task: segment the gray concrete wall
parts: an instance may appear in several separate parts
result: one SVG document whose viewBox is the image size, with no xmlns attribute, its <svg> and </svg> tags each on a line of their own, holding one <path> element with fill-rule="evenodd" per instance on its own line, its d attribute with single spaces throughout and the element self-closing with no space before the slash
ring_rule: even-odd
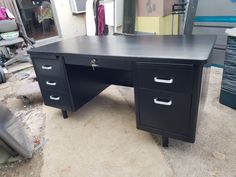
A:
<svg viewBox="0 0 236 177">
<path fill-rule="evenodd" d="M 197 12 L 196 16 L 234 16 L 236 15 L 236 11 L 234 10 L 236 7 L 236 3 L 232 3 L 228 0 L 198 0 L 198 5 Z"/>
</svg>

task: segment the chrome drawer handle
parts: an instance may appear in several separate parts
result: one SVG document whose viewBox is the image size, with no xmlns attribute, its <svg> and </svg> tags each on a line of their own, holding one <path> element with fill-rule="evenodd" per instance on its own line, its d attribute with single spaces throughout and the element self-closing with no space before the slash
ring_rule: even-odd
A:
<svg viewBox="0 0 236 177">
<path fill-rule="evenodd" d="M 164 101 L 159 101 L 157 97 L 156 99 L 155 97 L 154 102 L 156 104 L 167 106 L 171 106 L 172 104 L 172 100 L 166 102 Z"/>
<path fill-rule="evenodd" d="M 92 67 L 99 67 L 99 65 L 97 64 L 91 64 Z"/>
<path fill-rule="evenodd" d="M 157 78 L 159 77 L 154 77 L 154 82 L 168 84 L 172 84 L 174 80 L 173 78 L 169 79 L 170 80 L 162 79 Z"/>
<path fill-rule="evenodd" d="M 51 100 L 58 101 L 60 100 L 60 97 L 58 96 L 52 96 L 51 94 L 50 98 Z"/>
<path fill-rule="evenodd" d="M 48 81 L 46 81 L 46 85 L 52 86 L 56 86 L 56 82 Z"/>
<path fill-rule="evenodd" d="M 42 65 L 41 69 L 42 68 L 44 70 L 51 70 L 52 68 L 52 66 L 48 65 Z"/>
</svg>

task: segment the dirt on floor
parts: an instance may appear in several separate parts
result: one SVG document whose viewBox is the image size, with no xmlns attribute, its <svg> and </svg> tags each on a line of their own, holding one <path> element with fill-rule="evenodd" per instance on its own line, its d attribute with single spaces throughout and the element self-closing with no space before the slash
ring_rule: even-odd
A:
<svg viewBox="0 0 236 177">
<path fill-rule="evenodd" d="M 42 150 L 38 150 L 40 151 L 34 153 L 34 155 L 32 159 L 27 159 L 17 162 L 10 164 L 1 165 L 0 168 L 0 176 L 3 177 L 40 177 L 40 173 L 43 163 L 43 159 Z"/>
<path fill-rule="evenodd" d="M 222 69 L 216 68 L 210 68 L 210 74 L 209 87 L 204 110 L 202 116 L 199 116 L 199 125 L 196 138 L 196 142 L 192 144 L 172 139 L 170 139 L 169 148 L 163 149 L 160 144 L 160 137 L 156 136 L 152 136 L 148 133 L 141 131 L 135 129 L 135 119 L 133 89 L 125 87 L 111 87 L 96 99 L 95 99 L 78 111 L 70 115 L 69 121 L 62 120 L 59 110 L 48 107 L 43 106 L 41 97 L 35 98 L 31 104 L 24 104 L 21 99 L 17 99 L 16 96 L 21 87 L 33 82 L 28 75 L 34 70 L 31 68 L 17 72 L 8 76 L 8 81 L 4 84 L 0 84 L 0 101 L 4 103 L 17 117 L 22 119 L 25 127 L 36 143 L 35 147 L 41 147 L 35 151 L 32 159 L 24 159 L 13 163 L 0 165 L 0 177 L 22 177 L 69 176 L 77 176 L 83 172 L 83 176 L 107 176 L 98 174 L 109 174 L 108 176 L 129 176 L 127 170 L 132 174 L 140 172 L 138 176 L 150 176 L 152 166 L 154 175 L 162 170 L 166 173 L 167 169 L 171 169 L 169 175 L 161 175 L 167 177 L 197 177 L 201 176 L 218 177 L 236 177 L 236 138 L 235 120 L 236 111 L 219 103 L 219 99 L 222 76 Z M 73 142 L 81 136 L 80 141 Z M 114 149 L 116 157 L 112 157 Z M 46 120 L 46 116 L 51 118 Z M 64 146 L 59 146 L 61 142 Z M 44 115 L 45 112 L 50 115 Z"/>
<path fill-rule="evenodd" d="M 19 64 L 17 67 L 13 65 L 12 68 L 16 67 L 13 72 L 7 74 L 7 82 L 3 84 L 0 84 L 0 101 L 12 111 L 15 116 L 23 121 L 23 125 L 27 132 L 32 138 L 36 150 L 35 151 L 32 159 L 26 159 L 16 160 L 15 162 L 11 163 L 4 164 L 0 164 L 0 177 L 24 177 L 28 176 L 35 177 L 40 177 L 40 172 L 43 162 L 42 148 L 44 139 L 45 115 L 42 111 L 42 107 L 43 105 L 41 96 L 38 94 L 37 98 L 29 98 L 33 101 L 30 103 L 23 102 L 23 99 L 17 97 L 17 93 L 22 87 L 26 87 L 33 82 L 35 82 L 33 79 L 29 78 L 32 72 L 34 72 L 32 66 L 30 67 Z M 17 68 L 20 68 L 18 72 Z"/>
</svg>

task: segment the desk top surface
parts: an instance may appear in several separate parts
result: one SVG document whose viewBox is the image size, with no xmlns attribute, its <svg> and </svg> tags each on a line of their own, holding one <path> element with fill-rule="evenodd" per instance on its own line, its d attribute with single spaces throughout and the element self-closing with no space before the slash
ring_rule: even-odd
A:
<svg viewBox="0 0 236 177">
<path fill-rule="evenodd" d="M 76 37 L 71 39 L 67 39 L 62 41 L 53 43 L 42 47 L 35 48 L 29 51 L 30 54 L 41 54 L 72 55 L 83 55 L 108 57 L 112 57 L 127 60 L 127 58 L 147 58 L 155 60 L 156 58 L 163 59 L 173 59 L 203 61 L 207 60 L 213 48 L 216 37 L 215 36 L 201 35 L 193 35 L 191 36 L 102 36 L 104 37 L 94 36 L 90 37 L 86 36 Z"/>
</svg>

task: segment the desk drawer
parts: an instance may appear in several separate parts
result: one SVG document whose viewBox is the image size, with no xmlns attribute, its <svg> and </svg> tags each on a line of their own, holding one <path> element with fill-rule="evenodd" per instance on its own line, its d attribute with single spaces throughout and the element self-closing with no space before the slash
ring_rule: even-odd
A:
<svg viewBox="0 0 236 177">
<path fill-rule="evenodd" d="M 92 65 L 95 69 L 98 68 L 106 68 L 117 69 L 126 70 L 130 70 L 132 69 L 132 65 L 131 61 L 122 61 L 113 59 L 112 57 L 108 58 L 102 58 L 96 57 L 90 56 L 92 57 L 84 56 L 65 56 L 65 62 L 66 64 L 79 65 L 84 66 L 88 66 L 92 68 Z"/>
<path fill-rule="evenodd" d="M 47 90 L 42 89 L 41 91 L 42 93 L 45 105 L 46 105 L 59 108 L 62 109 L 72 110 L 71 109 L 71 104 L 72 106 L 69 95 L 64 93 L 58 92 Z"/>
<path fill-rule="evenodd" d="M 39 83 L 41 87 L 41 88 L 49 90 L 57 91 L 62 92 L 66 92 L 70 89 L 68 89 L 68 85 L 65 79 L 63 78 L 65 77 L 60 78 L 51 76 L 42 76 L 40 77 L 39 78 Z"/>
<path fill-rule="evenodd" d="M 151 128 L 155 129 L 183 135 L 187 135 L 189 133 L 190 119 L 191 94 L 173 93 L 161 91 L 156 91 L 145 89 L 139 89 L 137 91 L 139 103 L 139 122 L 141 126 L 151 127 Z"/>
<path fill-rule="evenodd" d="M 38 75 L 50 76 L 63 77 L 64 79 L 64 70 L 62 61 L 58 59 L 34 59 L 33 62 L 35 68 Z"/>
<path fill-rule="evenodd" d="M 137 63 L 136 66 L 136 70 L 138 87 L 141 88 L 160 89 L 158 90 L 177 92 L 186 92 L 190 93 L 192 92 L 193 80 L 193 66 L 191 65 L 183 65 L 159 64 L 141 63 Z"/>
</svg>

